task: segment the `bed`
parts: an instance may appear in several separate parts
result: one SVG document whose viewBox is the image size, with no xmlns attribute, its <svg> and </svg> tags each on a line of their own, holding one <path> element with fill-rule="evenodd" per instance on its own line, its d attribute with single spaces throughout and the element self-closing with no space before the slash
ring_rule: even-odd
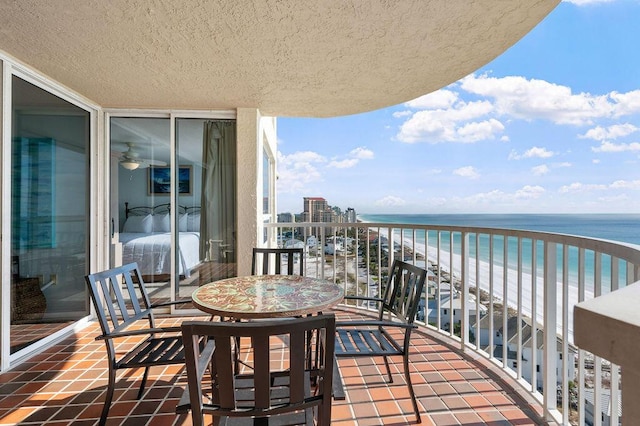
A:
<svg viewBox="0 0 640 426">
<path fill-rule="evenodd" d="M 142 206 L 138 207 L 131 207 L 125 202 L 125 220 L 122 230 L 119 235 L 119 240 L 122 244 L 122 258 L 123 264 L 133 262 L 137 263 L 145 279 L 153 278 L 163 280 L 171 274 L 171 242 L 169 204 L 163 204 L 153 207 Z M 179 216 L 178 231 L 178 272 L 181 277 L 190 277 L 192 270 L 201 263 L 199 252 L 200 239 L 199 235 L 200 217 L 200 208 L 179 206 L 178 211 Z"/>
</svg>

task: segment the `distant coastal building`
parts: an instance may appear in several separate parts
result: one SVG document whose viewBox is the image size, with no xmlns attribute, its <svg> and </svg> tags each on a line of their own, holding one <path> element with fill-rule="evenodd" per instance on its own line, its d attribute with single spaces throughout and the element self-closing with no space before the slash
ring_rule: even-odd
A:
<svg viewBox="0 0 640 426">
<path fill-rule="evenodd" d="M 345 222 L 350 223 L 355 223 L 357 220 L 356 210 L 350 207 L 348 208 L 347 208 L 344 214 L 345 220 Z"/>
<path fill-rule="evenodd" d="M 342 223 L 344 219 L 343 215 L 338 207 L 331 207 L 325 199 L 321 197 L 303 197 L 303 209 L 302 216 L 303 222 L 337 223 Z M 317 237 L 320 233 L 320 228 L 312 230 Z M 325 229 L 331 234 L 335 233 L 335 229 L 331 228 Z"/>
<path fill-rule="evenodd" d="M 297 220 L 295 220 L 295 215 L 289 212 L 285 212 L 287 213 L 279 213 L 277 216 L 277 221 L 280 223 L 293 223 Z"/>
<path fill-rule="evenodd" d="M 326 217 L 327 211 L 328 211 L 330 215 L 331 210 L 325 198 L 319 197 L 303 197 L 303 211 L 302 215 L 303 219 L 303 222 L 327 222 L 326 220 L 322 220 Z"/>
</svg>

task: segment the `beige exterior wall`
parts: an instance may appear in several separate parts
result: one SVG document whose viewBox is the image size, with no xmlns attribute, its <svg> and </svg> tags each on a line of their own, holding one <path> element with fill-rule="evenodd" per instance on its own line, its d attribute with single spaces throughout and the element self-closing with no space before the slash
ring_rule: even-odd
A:
<svg viewBox="0 0 640 426">
<path fill-rule="evenodd" d="M 246 275 L 250 273 L 251 265 L 252 248 L 262 245 L 263 228 L 262 223 L 264 219 L 263 210 L 263 183 L 262 162 L 265 149 L 273 154 L 274 161 L 277 145 L 275 118 L 269 117 L 262 117 L 258 109 L 248 108 L 238 108 L 237 113 L 237 219 L 238 224 L 237 235 L 237 251 L 236 258 L 238 266 L 237 275 Z M 273 199 L 272 204 L 272 220 L 275 221 L 276 208 L 277 204 Z M 275 186 L 275 179 L 272 173 L 272 180 L 269 184 L 270 188 Z"/>
</svg>

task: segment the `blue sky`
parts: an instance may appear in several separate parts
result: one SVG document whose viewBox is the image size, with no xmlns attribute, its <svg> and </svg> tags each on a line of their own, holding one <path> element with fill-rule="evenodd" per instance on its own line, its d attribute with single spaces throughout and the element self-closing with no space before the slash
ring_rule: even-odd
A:
<svg viewBox="0 0 640 426">
<path fill-rule="evenodd" d="M 354 208 L 361 213 L 640 213 L 640 31 L 640 0 L 573 0 L 563 2 L 544 20 L 519 42 L 493 61 L 470 75 L 440 90 L 402 104 L 371 112 L 343 117 L 318 119 L 278 118 L 278 212 L 301 212 L 304 196 L 324 197 L 333 206 Z"/>
</svg>

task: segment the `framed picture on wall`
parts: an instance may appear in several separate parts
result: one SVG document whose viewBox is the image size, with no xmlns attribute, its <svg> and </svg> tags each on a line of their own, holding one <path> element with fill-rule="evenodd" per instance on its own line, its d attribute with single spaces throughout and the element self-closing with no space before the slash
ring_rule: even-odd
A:
<svg viewBox="0 0 640 426">
<path fill-rule="evenodd" d="M 148 174 L 148 189 L 149 195 L 156 195 L 161 194 L 170 195 L 170 167 L 150 166 Z M 191 194 L 192 190 L 192 167 L 190 166 L 179 166 L 178 175 L 178 190 L 179 194 Z"/>
</svg>

